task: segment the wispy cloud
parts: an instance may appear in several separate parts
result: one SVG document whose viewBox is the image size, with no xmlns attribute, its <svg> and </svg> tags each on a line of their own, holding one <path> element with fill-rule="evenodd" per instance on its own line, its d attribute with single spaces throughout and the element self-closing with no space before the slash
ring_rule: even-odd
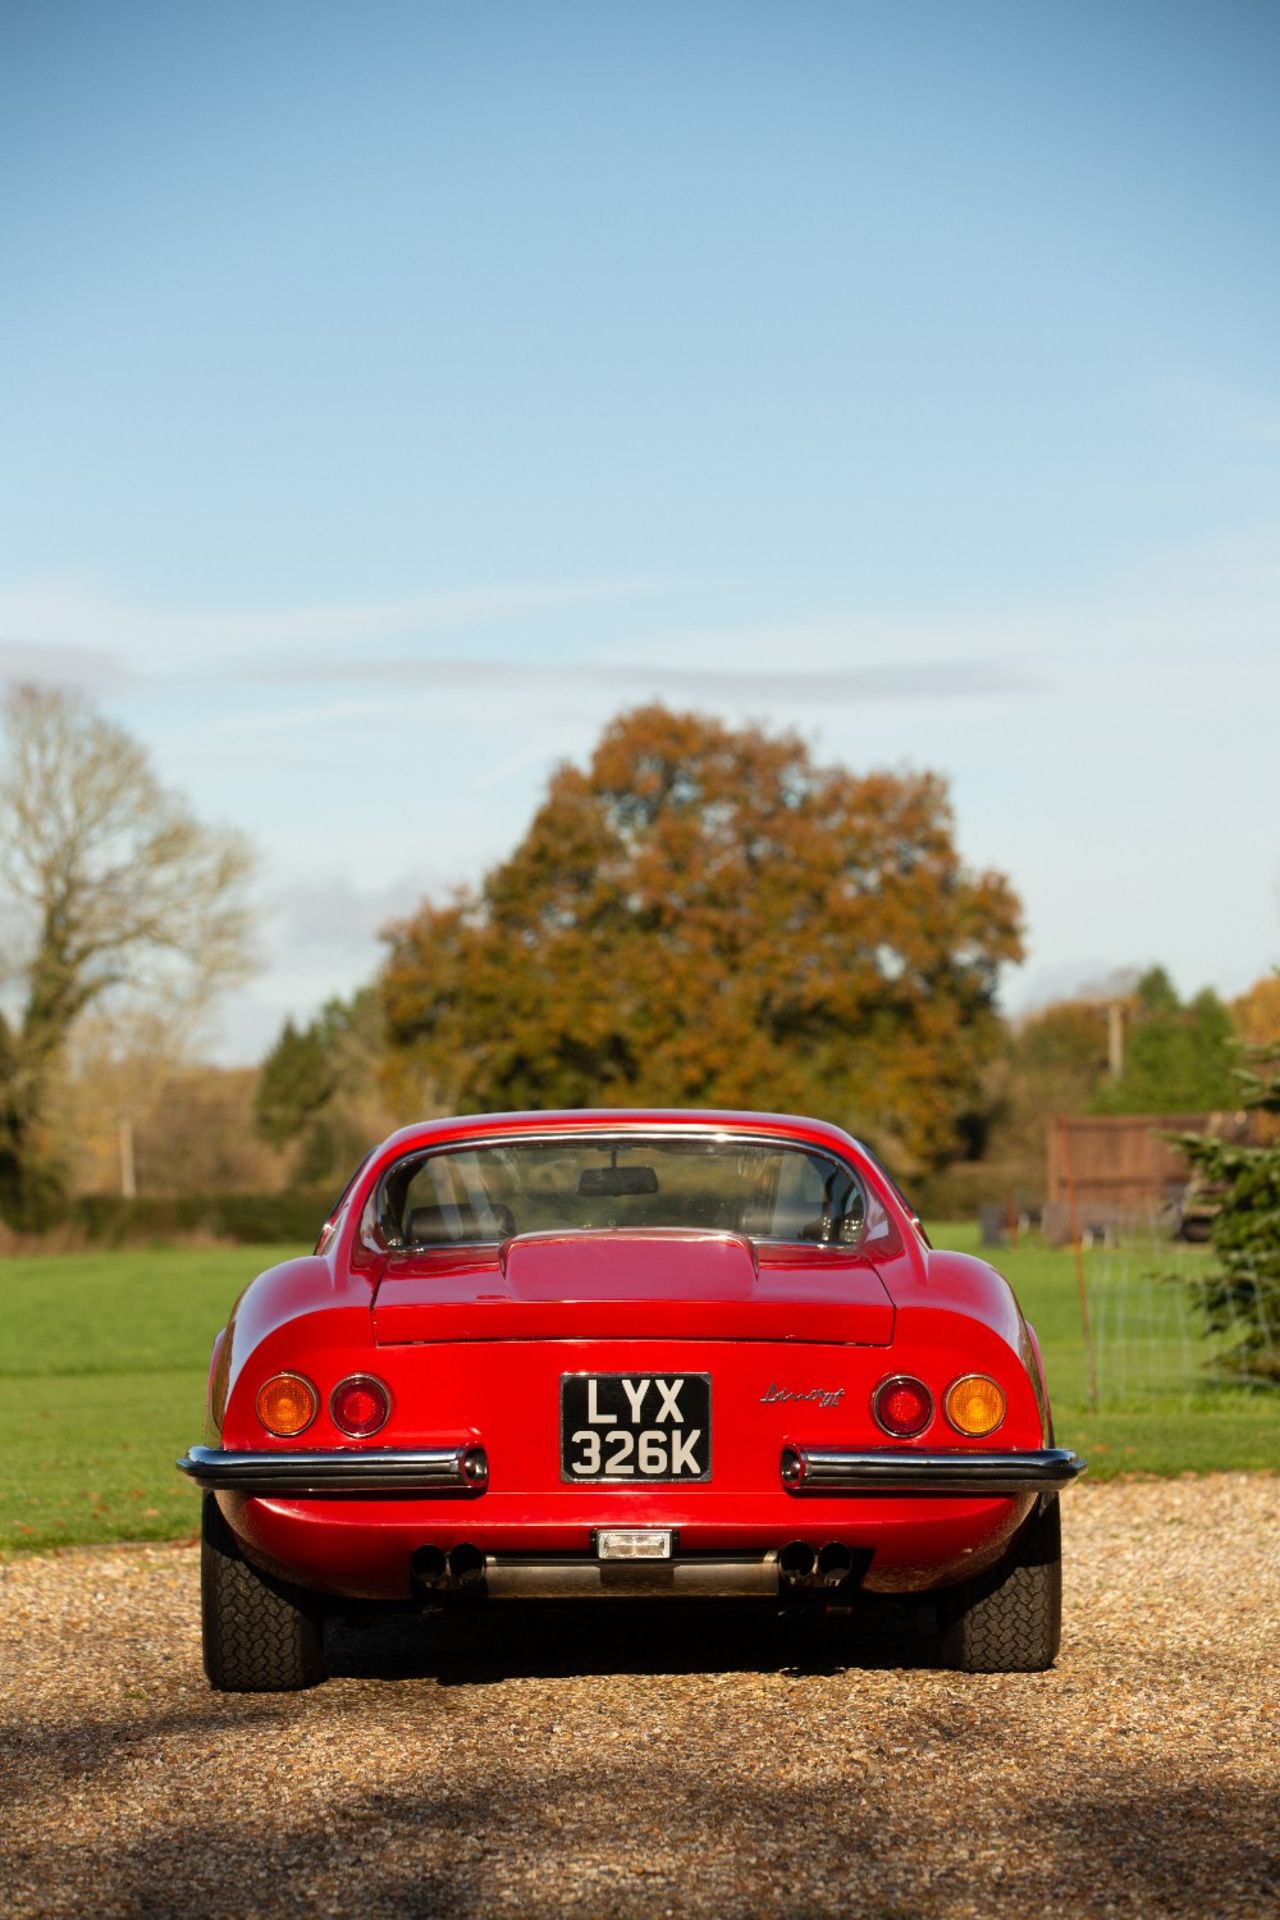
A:
<svg viewBox="0 0 1280 1920">
<path fill-rule="evenodd" d="M 393 702 L 386 697 L 379 699 L 351 699 L 310 706 L 297 706 L 284 711 L 278 709 L 239 711 L 224 715 L 215 722 L 215 731 L 220 734 L 260 733 L 270 735 L 305 732 L 326 727 L 339 727 L 370 720 L 384 721 L 395 711 Z"/>
<path fill-rule="evenodd" d="M 328 955 L 365 955 L 374 952 L 378 936 L 386 925 L 413 912 L 426 894 L 440 891 L 443 883 L 437 874 L 407 874 L 383 886 L 367 887 L 352 883 L 345 875 L 330 873 L 279 887 L 272 899 L 271 921 L 276 944 L 284 953 L 324 951 Z"/>
<path fill-rule="evenodd" d="M 622 693 L 648 690 L 665 695 L 735 701 L 847 703 L 892 699 L 952 699 L 1041 691 L 1045 679 L 1005 660 L 973 657 L 847 667 L 757 669 L 713 665 L 688 667 L 665 660 L 574 663 L 420 656 L 312 666 L 311 678 L 327 680 L 357 676 L 363 680 L 430 685 L 437 693 L 504 689 L 510 692 L 558 692 L 591 689 Z M 803 637 L 788 629 L 777 636 L 776 651 L 781 658 L 801 650 Z M 735 636 L 706 636 L 699 650 L 733 653 Z"/>
<path fill-rule="evenodd" d="M 57 583 L 0 590 L 0 646 L 19 656 L 61 657 L 69 672 L 73 656 L 81 660 L 82 678 L 95 683 L 133 671 L 233 671 L 240 679 L 298 670 L 297 654 L 304 648 L 314 663 L 315 651 L 353 649 L 508 623 L 565 608 L 633 599 L 659 591 L 659 584 L 641 579 L 484 586 L 406 596 L 275 608 L 198 608 L 137 605 L 73 585 Z"/>
<path fill-rule="evenodd" d="M 511 623 L 559 608 L 636 597 L 657 589 L 642 580 L 469 590 L 267 611 L 137 607 L 65 587 L 0 592 L 0 677 L 44 679 L 105 692 L 204 683 L 244 689 L 288 686 L 294 697 L 289 709 L 229 715 L 222 725 L 277 733 L 372 717 L 381 710 L 378 689 L 420 688 L 436 697 L 499 693 L 511 698 L 584 694 L 728 703 L 769 709 L 891 701 L 947 701 L 1037 693 L 1046 682 L 1019 663 L 1017 644 L 969 651 L 963 625 L 882 625 L 852 619 L 788 623 L 754 629 L 710 628 L 642 637 L 629 658 L 532 658 L 508 647 L 500 658 L 466 655 L 455 645 L 435 652 L 442 634 Z M 366 700 L 310 702 L 303 689 L 353 685 L 366 689 Z"/>
<path fill-rule="evenodd" d="M 544 739 L 540 739 L 481 772 L 472 782 L 473 791 L 482 791 L 499 784 L 526 767 L 550 758 L 557 752 L 556 746 Z"/>
<path fill-rule="evenodd" d="M 110 653 L 95 648 L 45 641 L 0 639 L 0 681 L 36 681 L 42 684 L 104 690 L 126 684 L 130 676 L 127 671 Z"/>
</svg>

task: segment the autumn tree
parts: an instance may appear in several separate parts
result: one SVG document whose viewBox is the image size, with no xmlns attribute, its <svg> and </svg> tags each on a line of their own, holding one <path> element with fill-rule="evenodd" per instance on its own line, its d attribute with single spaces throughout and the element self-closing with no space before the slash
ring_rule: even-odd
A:
<svg viewBox="0 0 1280 1920">
<path fill-rule="evenodd" d="M 78 1023 L 89 1010 L 123 1000 L 189 1016 L 246 966 L 251 919 L 245 893 L 251 858 L 242 836 L 198 823 L 183 800 L 160 784 L 142 748 L 126 732 L 71 693 L 24 686 L 11 691 L 0 708 L 0 924 L 4 929 L 8 1012 L 0 1014 L 0 1213 L 16 1224 L 35 1223 L 60 1177 L 50 1151 L 48 1119 L 51 1086 Z"/>
<path fill-rule="evenodd" d="M 522 843 L 478 887 L 447 905 L 428 904 L 393 932 L 379 988 L 393 1042 L 425 1059 L 455 1106 L 474 1109 L 621 1104 L 728 1105 L 812 1111 L 855 1127 L 905 1166 L 938 1165 L 953 1154 L 999 1026 L 993 1008 L 999 964 L 1021 957 L 1019 902 L 1003 875 L 967 873 L 958 856 L 946 786 L 935 774 L 863 774 L 816 764 L 799 738 L 650 706 L 624 714 L 607 728 L 586 771 L 562 764 Z"/>
<path fill-rule="evenodd" d="M 1258 980 L 1247 992 L 1232 1003 L 1231 1010 L 1242 1041 L 1248 1046 L 1259 1048 L 1280 1047 L 1280 974 L 1271 973 Z"/>
<path fill-rule="evenodd" d="M 127 1127 L 129 1163 L 140 1195 L 262 1192 L 278 1189 L 285 1171 L 282 1156 L 257 1136 L 253 1123 L 254 1068 L 217 1066 L 192 1060 L 186 1046 L 165 1046 L 154 1052 L 139 1044 L 134 1022 L 88 1014 L 73 1039 L 65 1069 L 58 1074 L 50 1095 L 49 1118 L 54 1158 L 66 1168 L 69 1188 L 77 1194 L 121 1193 L 123 1132 Z"/>
</svg>

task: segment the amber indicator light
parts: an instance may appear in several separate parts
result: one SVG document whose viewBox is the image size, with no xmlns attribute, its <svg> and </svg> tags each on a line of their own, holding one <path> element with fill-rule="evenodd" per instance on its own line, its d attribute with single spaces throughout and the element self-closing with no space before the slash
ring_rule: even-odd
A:
<svg viewBox="0 0 1280 1920">
<path fill-rule="evenodd" d="M 261 1387 L 257 1396 L 256 1407 L 258 1418 L 266 1430 L 277 1437 L 292 1437 L 302 1432 L 314 1419 L 318 1404 L 317 1392 L 306 1379 L 294 1374 L 280 1374 L 271 1378 Z"/>
<path fill-rule="evenodd" d="M 957 1431 L 969 1437 L 983 1437 L 994 1431 L 1002 1422 L 1006 1409 L 1005 1397 L 1000 1387 L 990 1378 L 977 1374 L 961 1377 L 948 1389 L 944 1404 L 947 1419 Z"/>
</svg>

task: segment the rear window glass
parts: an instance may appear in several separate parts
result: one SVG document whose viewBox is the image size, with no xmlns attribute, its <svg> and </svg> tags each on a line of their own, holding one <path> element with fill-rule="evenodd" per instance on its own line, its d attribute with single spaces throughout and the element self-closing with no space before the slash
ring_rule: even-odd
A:
<svg viewBox="0 0 1280 1920">
<path fill-rule="evenodd" d="M 762 1241 L 853 1248 L 885 1243 L 895 1230 L 882 1204 L 849 1165 L 833 1156 L 795 1143 L 628 1135 L 625 1139 L 582 1137 L 531 1139 L 409 1155 L 387 1171 L 374 1196 L 370 1226 L 381 1245 L 392 1250 L 501 1241 L 518 1234 L 555 1231 L 661 1228 L 733 1233 Z"/>
</svg>

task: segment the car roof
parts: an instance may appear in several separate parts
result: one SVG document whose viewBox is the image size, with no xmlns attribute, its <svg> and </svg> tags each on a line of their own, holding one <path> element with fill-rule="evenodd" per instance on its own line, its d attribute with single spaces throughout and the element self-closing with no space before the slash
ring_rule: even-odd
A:
<svg viewBox="0 0 1280 1920">
<path fill-rule="evenodd" d="M 523 1133 L 580 1133 L 633 1130 L 659 1134 L 662 1130 L 746 1133 L 803 1140 L 847 1155 L 849 1148 L 866 1153 L 848 1132 L 824 1120 L 797 1115 L 738 1109 L 612 1108 L 581 1108 L 464 1115 L 422 1122 L 401 1129 L 384 1141 L 376 1156 L 380 1161 L 404 1151 L 499 1135 L 509 1137 Z"/>
</svg>

